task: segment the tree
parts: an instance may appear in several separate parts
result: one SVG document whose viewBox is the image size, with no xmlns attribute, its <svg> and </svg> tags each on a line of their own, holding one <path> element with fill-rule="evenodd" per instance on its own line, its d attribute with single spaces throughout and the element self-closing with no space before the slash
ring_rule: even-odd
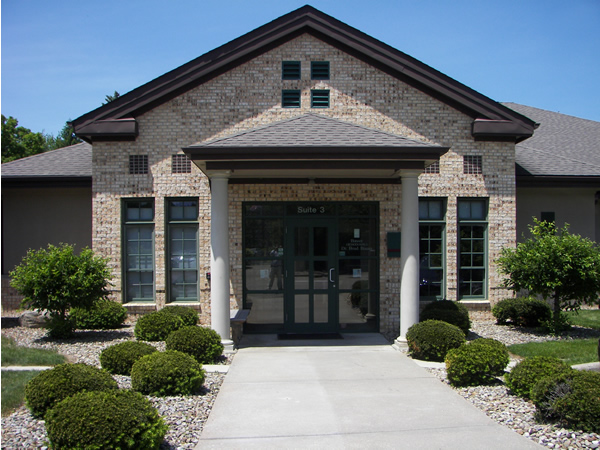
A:
<svg viewBox="0 0 600 450">
<path fill-rule="evenodd" d="M 77 137 L 72 126 L 68 120 L 63 127 L 61 131 L 56 137 L 56 138 L 51 135 L 47 136 L 46 140 L 47 144 L 47 149 L 52 150 L 65 147 L 76 144 L 83 141 Z"/>
<path fill-rule="evenodd" d="M 48 249 L 30 250 L 19 265 L 10 273 L 11 285 L 24 297 L 21 305 L 27 309 L 48 310 L 50 317 L 48 327 L 50 336 L 62 338 L 72 335 L 74 330 L 74 324 L 68 316 L 69 310 L 74 307 L 89 308 L 102 299 L 107 298 L 110 275 L 106 260 L 95 256 L 90 248 L 85 248 L 77 255 L 71 245 L 62 244 L 58 247 L 49 244 Z"/>
<path fill-rule="evenodd" d="M 114 94 L 105 96 L 105 102 L 101 104 L 104 105 L 113 101 L 120 97 L 120 95 L 115 89 Z"/>
<path fill-rule="evenodd" d="M 600 251 L 593 241 L 568 232 L 568 224 L 558 230 L 554 223 L 542 222 L 534 218 L 534 225 L 529 226 L 532 237 L 524 242 L 518 244 L 516 248 L 505 248 L 497 261 L 500 273 L 506 275 L 504 286 L 514 291 L 527 290 L 530 294 L 540 295 L 546 300 L 551 298 L 553 303 L 553 323 L 551 329 L 554 333 L 561 329 L 561 310 L 579 310 L 582 304 L 599 304 L 600 284 Z"/>
<path fill-rule="evenodd" d="M 46 149 L 46 139 L 42 133 L 34 133 L 29 129 L 18 125 L 18 120 L 11 116 L 7 118 L 1 114 L 1 162 L 3 163 L 44 152 Z"/>
</svg>

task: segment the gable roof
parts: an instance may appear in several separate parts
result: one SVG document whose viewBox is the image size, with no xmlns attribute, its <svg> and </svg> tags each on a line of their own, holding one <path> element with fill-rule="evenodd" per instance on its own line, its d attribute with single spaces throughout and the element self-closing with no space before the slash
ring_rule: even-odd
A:
<svg viewBox="0 0 600 450">
<path fill-rule="evenodd" d="M 92 145 L 84 142 L 77 144 L 38 154 L 6 163 L 0 165 L 1 177 L 3 186 L 43 184 L 51 182 L 56 186 L 63 185 L 91 185 L 92 175 Z"/>
<path fill-rule="evenodd" d="M 547 182 L 590 183 L 600 186 L 600 122 L 585 119 L 514 103 L 503 103 L 508 107 L 533 119 L 541 124 L 533 137 L 516 145 L 516 169 L 517 179 L 520 184 L 531 182 Z"/>
<path fill-rule="evenodd" d="M 89 142 L 96 140 L 134 140 L 138 133 L 136 117 L 177 96 L 253 58 L 301 35 L 307 33 L 366 62 L 465 113 L 474 119 L 472 132 L 474 137 L 484 139 L 501 139 L 522 140 L 532 135 L 535 125 L 533 121 L 473 90 L 440 72 L 308 5 L 289 13 L 187 63 L 126 94 L 111 102 L 72 121 L 76 134 Z"/>
</svg>

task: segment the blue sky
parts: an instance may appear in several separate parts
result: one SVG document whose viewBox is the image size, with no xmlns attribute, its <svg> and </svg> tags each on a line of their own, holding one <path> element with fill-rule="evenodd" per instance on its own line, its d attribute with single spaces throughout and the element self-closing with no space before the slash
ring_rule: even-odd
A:
<svg viewBox="0 0 600 450">
<path fill-rule="evenodd" d="M 75 0 L 1 0 L 1 113 L 16 117 L 21 125 L 34 130 L 56 135 L 66 122 L 100 106 L 106 95 L 116 91 L 123 94 L 241 35 L 306 4 L 306 0 L 194 0 L 109 0 L 97 1 Z M 600 121 L 600 0 L 505 0 L 496 2 L 483 0 L 313 0 L 312 6 L 402 51 L 495 100 L 514 102 L 593 120 Z"/>
</svg>

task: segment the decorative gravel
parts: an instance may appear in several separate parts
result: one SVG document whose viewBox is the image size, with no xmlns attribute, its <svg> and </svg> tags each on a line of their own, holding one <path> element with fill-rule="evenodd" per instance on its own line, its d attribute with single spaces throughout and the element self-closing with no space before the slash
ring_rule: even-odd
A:
<svg viewBox="0 0 600 450">
<path fill-rule="evenodd" d="M 193 449 L 199 440 L 200 435 L 225 376 L 223 373 L 207 373 L 202 392 L 198 395 L 186 396 L 156 397 L 146 396 L 154 405 L 170 428 L 160 449 Z M 117 343 L 135 339 L 133 333 L 133 324 L 116 330 L 98 331 L 78 331 L 75 338 L 59 341 L 46 338 L 46 330 L 17 327 L 2 329 L 2 335 L 11 338 L 19 345 L 38 348 L 53 349 L 66 356 L 69 362 L 82 362 L 100 368 L 99 355 L 103 349 Z M 33 418 L 26 407 L 22 406 L 9 416 L 2 418 L 2 449 L 22 449 L 47 448 L 47 437 L 43 420 Z M 131 378 L 127 376 L 113 375 L 120 388 L 131 389 Z M 149 342 L 160 351 L 165 351 L 165 342 Z M 223 358 L 220 364 L 230 364 L 233 354 Z"/>
<path fill-rule="evenodd" d="M 494 420 L 548 448 L 557 449 L 600 449 L 600 435 L 564 429 L 553 425 L 537 423 L 534 418 L 535 408 L 533 404 L 509 393 L 500 378 L 496 385 L 452 389 L 479 408 Z M 169 430 L 161 449 L 180 449 L 195 448 L 225 375 L 218 373 L 207 373 L 204 391 L 199 395 L 180 397 L 148 397 L 168 424 Z M 69 362 L 82 362 L 99 367 L 99 354 L 105 348 L 116 343 L 133 339 L 133 326 L 129 325 L 118 330 L 100 331 L 79 331 L 74 339 L 59 342 L 45 337 L 45 330 L 16 327 L 2 329 L 2 334 L 13 339 L 20 345 L 32 347 L 54 349 L 67 356 Z M 490 313 L 471 313 L 472 327 L 469 338 L 488 337 L 496 339 L 508 345 L 527 342 L 600 336 L 600 332 L 583 328 L 574 328 L 567 336 L 553 337 L 536 334 L 535 330 L 496 325 Z M 2 449 L 47 448 L 44 421 L 33 419 L 26 407 L 21 407 L 8 417 L 2 418 Z M 121 388 L 131 388 L 130 377 L 114 376 Z M 444 368 L 429 370 L 447 384 L 446 373 Z M 160 350 L 164 350 L 164 342 L 153 343 Z M 229 355 L 222 363 L 228 364 L 233 355 Z"/>
</svg>

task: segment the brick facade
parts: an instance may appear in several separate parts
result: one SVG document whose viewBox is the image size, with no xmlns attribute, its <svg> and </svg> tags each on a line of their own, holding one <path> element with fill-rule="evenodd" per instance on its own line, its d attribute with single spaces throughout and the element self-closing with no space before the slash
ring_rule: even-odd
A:
<svg viewBox="0 0 600 450">
<path fill-rule="evenodd" d="M 446 298 L 455 300 L 457 296 L 457 199 L 463 197 L 489 197 L 488 266 L 489 285 L 487 299 L 494 302 L 509 294 L 500 288 L 494 261 L 503 247 L 515 245 L 515 143 L 475 141 L 471 134 L 472 118 L 342 51 L 306 34 L 273 49 L 137 117 L 139 136 L 133 142 L 93 142 L 93 249 L 107 259 L 114 276 L 111 297 L 122 301 L 121 199 L 126 198 L 155 198 L 155 262 L 156 304 L 150 307 L 160 308 L 166 304 L 165 243 L 165 199 L 171 197 L 198 197 L 200 202 L 199 246 L 200 300 L 195 306 L 201 311 L 201 322 L 210 323 L 210 290 L 204 274 L 210 271 L 210 191 L 208 179 L 193 165 L 191 174 L 171 174 L 171 155 L 182 153 L 182 148 L 200 142 L 233 134 L 310 112 L 321 114 L 363 126 L 451 148 L 440 160 L 440 174 L 422 174 L 419 179 L 419 196 L 447 197 L 446 234 Z M 317 184 L 253 185 L 231 184 L 229 188 L 231 275 L 231 308 L 240 308 L 242 300 L 242 246 L 241 201 L 378 201 L 380 206 L 380 330 L 388 336 L 397 336 L 399 325 L 399 259 L 386 258 L 386 232 L 399 231 L 401 184 Z M 149 175 L 130 175 L 128 169 L 129 155 L 148 154 Z M 281 65 L 284 60 L 302 61 L 302 80 L 281 80 Z M 329 109 L 310 109 L 310 89 L 329 89 L 331 93 Z M 463 175 L 463 155 L 482 155 L 483 175 Z M 310 61 L 330 61 L 331 80 L 310 80 Z M 299 89 L 303 92 L 301 108 L 281 108 L 282 89 Z"/>
</svg>

